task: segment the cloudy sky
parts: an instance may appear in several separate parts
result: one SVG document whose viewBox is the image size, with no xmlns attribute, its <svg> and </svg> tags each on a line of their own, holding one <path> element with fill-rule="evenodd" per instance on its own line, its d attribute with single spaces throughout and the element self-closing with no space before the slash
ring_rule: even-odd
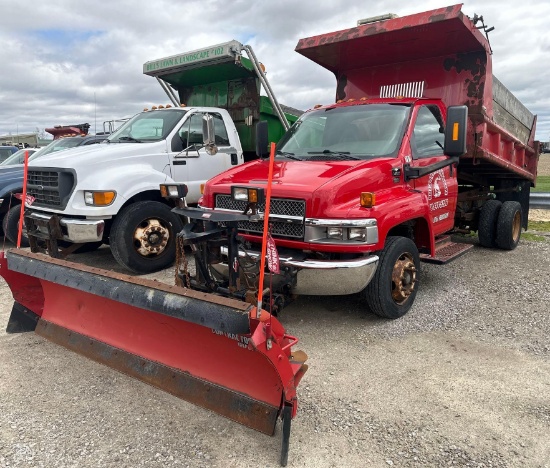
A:
<svg viewBox="0 0 550 468">
<path fill-rule="evenodd" d="M 382 1 L 256 0 L 175 0 L 122 0 L 79 2 L 64 0 L 40 2 L 25 0 L 2 0 L 2 25 L 0 29 L 0 135 L 28 132 L 52 126 L 88 122 L 100 132 L 103 121 L 132 115 L 146 107 L 169 102 L 155 79 L 142 74 L 142 65 L 147 61 L 236 39 L 253 47 L 260 61 L 265 64 L 270 82 L 280 102 L 297 108 L 306 109 L 316 104 L 333 102 L 335 76 L 294 52 L 297 39 L 355 26 L 357 19 L 392 12 L 401 16 L 453 4 L 439 0 Z M 471 17 L 476 13 L 484 16 L 486 25 L 496 27 L 490 34 L 495 75 L 538 117 L 537 138 L 548 142 L 550 134 L 550 2 L 531 0 L 474 0 L 464 3 L 463 11 Z"/>
</svg>

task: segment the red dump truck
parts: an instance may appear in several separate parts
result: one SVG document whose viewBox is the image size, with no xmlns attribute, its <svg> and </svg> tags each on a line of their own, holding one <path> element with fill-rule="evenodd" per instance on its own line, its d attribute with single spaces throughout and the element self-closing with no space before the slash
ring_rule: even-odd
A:
<svg viewBox="0 0 550 468">
<path fill-rule="evenodd" d="M 367 307 L 379 316 L 398 319 L 410 309 L 419 288 L 420 261 L 445 263 L 467 251 L 473 244 L 453 242 L 448 234 L 478 232 L 481 246 L 513 250 L 519 241 L 521 229 L 527 227 L 529 192 L 535 181 L 539 146 L 534 140 L 536 118 L 492 75 L 491 50 L 485 33 L 461 11 L 461 4 L 409 16 L 378 20 L 349 29 L 299 40 L 296 51 L 334 73 L 336 80 L 336 102 L 314 108 L 303 115 L 278 142 L 274 166 L 269 228 L 279 253 L 280 273 L 272 275 L 272 293 L 279 293 L 278 304 L 283 304 L 296 294 L 323 295 L 361 294 Z M 245 298 L 248 291 L 239 289 L 256 269 L 263 223 L 258 221 L 265 205 L 261 201 L 268 176 L 269 161 L 263 159 L 230 170 L 208 181 L 198 210 L 179 210 L 200 225 L 187 231 L 212 233 L 208 256 L 197 256 L 202 276 L 189 283 L 196 289 L 224 292 Z M 215 230 L 229 223 L 232 214 L 244 241 L 240 245 L 241 281 L 227 286 L 231 269 L 219 265 L 228 250 L 214 237 Z M 211 255 L 218 248 L 222 255 Z"/>
</svg>

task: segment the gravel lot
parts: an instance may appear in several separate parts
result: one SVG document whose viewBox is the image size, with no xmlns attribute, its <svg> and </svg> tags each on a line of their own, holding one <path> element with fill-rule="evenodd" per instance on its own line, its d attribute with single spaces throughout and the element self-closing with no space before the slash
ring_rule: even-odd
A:
<svg viewBox="0 0 550 468">
<path fill-rule="evenodd" d="M 355 297 L 302 297 L 284 311 L 282 320 L 288 331 L 301 339 L 300 347 L 308 353 L 310 368 L 299 388 L 300 408 L 292 429 L 289 466 L 312 467 L 460 466 L 513 467 L 550 467 L 550 329 L 548 275 L 550 271 L 550 243 L 522 241 L 514 252 L 501 252 L 476 247 L 469 254 L 446 266 L 423 265 L 421 289 L 411 313 L 397 321 L 385 321 L 362 311 L 362 303 Z M 148 466 L 233 467 L 278 466 L 280 430 L 271 438 L 231 422 L 65 350 L 33 334 L 8 335 L 0 331 L 0 466 L 89 467 L 125 467 Z M 94 255 L 75 256 L 75 260 L 118 270 L 107 247 Z M 0 328 L 4 331 L 11 307 L 11 295 L 4 283 L 0 287 Z M 171 283 L 171 270 L 154 276 Z"/>
<path fill-rule="evenodd" d="M 299 388 L 300 409 L 292 429 L 289 467 L 382 467 L 395 466 L 550 467 L 550 294 L 547 281 L 550 270 L 550 233 L 546 243 L 524 241 L 512 252 L 492 251 L 476 246 L 472 252 L 445 266 L 423 265 L 421 289 L 411 313 L 396 321 L 386 321 L 364 312 L 357 297 L 302 297 L 285 310 L 281 319 L 288 332 L 301 338 L 299 347 L 308 352 L 310 368 Z M 233 467 L 278 467 L 280 428 L 274 438 L 262 435 L 70 352 L 32 334 L 7 335 L 4 331 L 12 305 L 11 293 L 0 278 L 0 466 L 41 467 L 127 467 L 148 466 Z M 93 255 L 74 256 L 73 260 L 121 272 L 105 246 Z M 169 283 L 174 280 L 171 269 L 152 276 Z M 541 155 L 541 167 L 545 170 L 550 155 Z M 536 217 L 550 219 L 549 213 L 539 210 Z"/>
</svg>

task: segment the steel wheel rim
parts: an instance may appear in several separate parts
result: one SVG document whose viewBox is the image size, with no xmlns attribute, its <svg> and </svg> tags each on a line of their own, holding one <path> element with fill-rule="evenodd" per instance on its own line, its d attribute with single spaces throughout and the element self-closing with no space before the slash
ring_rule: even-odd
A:
<svg viewBox="0 0 550 468">
<path fill-rule="evenodd" d="M 134 231 L 134 238 L 133 240 L 136 251 L 143 257 L 156 256 L 161 254 L 166 249 L 170 236 L 169 229 L 162 224 L 159 219 L 147 219 L 141 222 Z"/>
<path fill-rule="evenodd" d="M 519 239 L 521 231 L 521 214 L 518 210 L 514 215 L 512 226 L 512 237 L 515 243 L 518 239 Z"/>
<path fill-rule="evenodd" d="M 410 297 L 414 291 L 417 279 L 417 271 L 412 254 L 407 252 L 401 255 L 396 261 L 393 268 L 392 277 L 392 298 L 396 304 L 403 305 Z"/>
</svg>

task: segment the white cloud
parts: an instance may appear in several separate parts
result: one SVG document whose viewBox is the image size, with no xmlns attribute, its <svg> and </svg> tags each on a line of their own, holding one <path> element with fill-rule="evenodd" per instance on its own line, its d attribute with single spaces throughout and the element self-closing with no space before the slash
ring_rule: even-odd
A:
<svg viewBox="0 0 550 468">
<path fill-rule="evenodd" d="M 142 75 L 142 65 L 146 61 L 235 39 L 252 45 L 261 61 L 266 65 L 269 79 L 280 102 L 302 109 L 334 100 L 334 76 L 293 51 L 298 39 L 354 26 L 357 19 L 392 12 L 401 16 L 444 6 L 435 0 L 404 2 L 396 0 L 362 2 L 301 0 L 257 1 L 232 1 L 208 0 L 179 2 L 142 0 L 81 3 L 64 0 L 54 2 L 32 2 L 28 0 L 4 0 L 2 9 L 4 20 L 0 34 L 0 59 L 3 69 L 0 75 L 0 134 L 71 123 L 95 122 L 131 115 L 152 104 L 168 102 L 154 78 Z M 482 14 L 487 24 L 496 28 L 489 34 L 493 51 L 493 70 L 502 82 L 534 113 L 538 114 L 537 138 L 548 141 L 550 133 L 550 81 L 546 78 L 550 45 L 550 35 L 545 23 L 550 15 L 550 4 L 528 0 L 520 3 L 510 0 L 475 0 L 465 4 L 463 10 L 467 15 Z"/>
</svg>

